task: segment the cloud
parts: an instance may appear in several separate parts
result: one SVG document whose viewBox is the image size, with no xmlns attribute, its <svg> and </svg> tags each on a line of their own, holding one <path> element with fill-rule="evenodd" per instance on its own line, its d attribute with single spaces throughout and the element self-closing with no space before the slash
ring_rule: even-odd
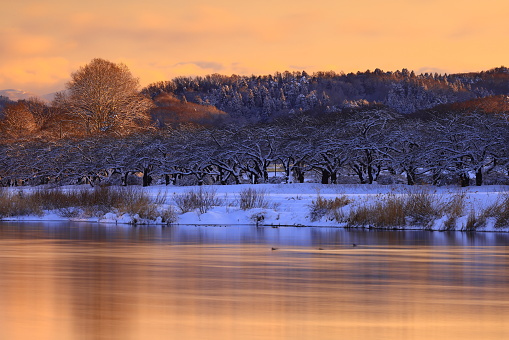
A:
<svg viewBox="0 0 509 340">
<path fill-rule="evenodd" d="M 302 71 L 303 70 L 309 70 L 314 68 L 314 66 L 310 65 L 289 65 L 289 68 L 296 70 Z"/>
<path fill-rule="evenodd" d="M 265 74 L 292 69 L 312 72 L 321 70 L 352 71 L 379 68 L 392 70 L 404 67 L 431 71 L 450 72 L 460 69 L 476 70 L 500 65 L 509 53 L 509 45 L 502 43 L 509 32 L 504 15 L 509 9 L 509 3 L 498 0 L 475 1 L 471 0 L 453 0 L 446 2 L 435 0 L 368 0 L 357 2 L 342 0 L 323 0 L 310 6 L 309 1 L 295 0 L 244 2 L 236 0 L 219 0 L 212 2 L 203 0 L 181 1 L 150 0 L 146 2 L 113 0 L 108 1 L 92 0 L 85 2 L 48 0 L 43 4 L 38 0 L 7 1 L 0 13 L 0 88 L 25 86 L 28 91 L 47 84 L 54 87 L 68 79 L 70 73 L 96 57 L 126 63 L 142 83 L 171 79 L 176 76 L 203 75 L 212 73 Z"/>
<path fill-rule="evenodd" d="M 199 61 L 194 61 L 192 62 L 181 62 L 174 65 L 174 67 L 176 67 L 184 65 L 194 65 L 202 69 L 211 70 L 215 72 L 219 72 L 219 71 L 224 69 L 224 66 L 220 63 L 215 62 Z"/>
<path fill-rule="evenodd" d="M 432 67 L 425 66 L 416 70 L 416 73 L 420 74 L 427 73 L 433 73 L 444 74 L 448 71 L 442 68 Z"/>
</svg>

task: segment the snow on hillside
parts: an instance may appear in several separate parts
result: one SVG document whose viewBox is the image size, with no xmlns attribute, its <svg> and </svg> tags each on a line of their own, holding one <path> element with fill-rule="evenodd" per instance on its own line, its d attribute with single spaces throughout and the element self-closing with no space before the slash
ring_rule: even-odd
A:
<svg viewBox="0 0 509 340">
<path fill-rule="evenodd" d="M 337 197 L 346 197 L 352 202 L 341 209 L 345 215 L 354 207 L 373 203 L 377 200 L 381 200 L 414 192 L 425 192 L 435 198 L 436 202 L 445 204 L 461 194 L 465 195 L 465 207 L 463 215 L 457 218 L 453 229 L 464 230 L 470 210 L 480 211 L 492 204 L 508 193 L 509 186 L 487 186 L 463 188 L 453 187 L 411 187 L 403 185 L 325 185 L 309 183 L 302 184 L 282 184 L 232 185 L 224 186 L 218 185 L 200 187 L 208 192 L 214 192 L 216 197 L 221 203 L 204 213 L 200 213 L 196 210 L 191 212 L 181 213 L 176 206 L 175 197 L 193 190 L 199 190 L 199 187 L 171 186 L 154 186 L 139 189 L 145 190 L 148 195 L 154 199 L 163 195 L 166 199 L 165 206 L 174 206 L 178 213 L 176 224 L 197 225 L 238 225 L 257 224 L 267 226 L 311 226 L 344 227 L 345 225 L 325 216 L 314 221 L 311 220 L 311 204 L 319 196 L 326 199 L 333 199 Z M 244 210 L 239 207 L 239 193 L 249 188 L 263 192 L 268 203 L 266 207 Z M 101 217 L 85 220 L 106 223 L 132 223 L 136 217 L 126 215 L 118 216 L 114 213 L 110 212 Z M 44 216 L 28 216 L 9 218 L 9 220 L 67 220 L 54 212 L 48 210 Z M 434 230 L 444 230 L 445 216 L 436 219 L 428 228 Z M 495 231 L 493 224 L 488 223 L 486 227 L 477 230 L 483 231 Z M 9 188 L 9 190 L 18 190 L 29 191 L 34 189 L 27 187 L 20 188 Z M 406 229 L 421 228 L 409 225 Z M 145 221 L 145 223 L 157 223 L 157 221 Z M 503 231 L 509 231 L 508 226 Z"/>
<path fill-rule="evenodd" d="M 54 99 L 56 92 L 51 93 L 40 96 L 34 93 L 22 90 L 12 89 L 8 89 L 4 90 L 0 90 L 0 96 L 8 97 L 9 99 L 13 101 L 24 100 L 31 98 L 38 98 L 48 103 L 52 101 Z"/>
<path fill-rule="evenodd" d="M 0 95 L 3 96 L 7 97 L 11 100 L 15 101 L 23 99 L 27 99 L 33 97 L 38 97 L 36 94 L 29 92 L 21 90 L 11 89 L 7 89 L 5 90 L 0 90 Z"/>
</svg>

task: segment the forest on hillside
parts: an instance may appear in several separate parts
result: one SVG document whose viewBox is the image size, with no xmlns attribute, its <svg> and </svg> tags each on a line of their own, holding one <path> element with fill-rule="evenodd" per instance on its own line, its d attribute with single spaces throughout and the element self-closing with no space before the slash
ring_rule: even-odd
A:
<svg viewBox="0 0 509 340">
<path fill-rule="evenodd" d="M 418 75 L 405 69 L 396 72 L 370 71 L 347 74 L 288 72 L 265 76 L 224 76 L 215 74 L 203 77 L 181 77 L 153 84 L 141 89 L 125 65 L 96 59 L 72 74 L 66 90 L 58 94 L 51 104 L 35 98 L 15 101 L 0 97 L 0 185 L 75 184 L 79 183 L 100 184 L 219 184 L 316 181 L 322 183 L 383 183 L 479 185 L 509 183 L 509 128 L 507 116 L 509 109 L 509 69 L 502 67 L 476 73 L 444 75 L 427 73 Z"/>
<path fill-rule="evenodd" d="M 155 98 L 162 93 L 170 93 L 184 100 L 199 104 L 211 105 L 218 109 L 226 112 L 233 118 L 241 119 L 251 122 L 264 122 L 276 117 L 294 113 L 311 111 L 332 113 L 341 111 L 346 108 L 352 108 L 372 104 L 381 104 L 398 113 L 406 114 L 428 109 L 441 105 L 467 101 L 486 97 L 509 94 L 509 69 L 502 67 L 484 72 L 446 75 L 426 73 L 418 75 L 405 69 L 394 72 L 386 72 L 379 70 L 345 74 L 338 74 L 334 72 L 320 72 L 310 75 L 305 72 L 286 72 L 265 76 L 226 76 L 215 74 L 203 77 L 178 77 L 170 81 L 160 82 L 147 86 L 142 92 L 151 98 Z"/>
</svg>

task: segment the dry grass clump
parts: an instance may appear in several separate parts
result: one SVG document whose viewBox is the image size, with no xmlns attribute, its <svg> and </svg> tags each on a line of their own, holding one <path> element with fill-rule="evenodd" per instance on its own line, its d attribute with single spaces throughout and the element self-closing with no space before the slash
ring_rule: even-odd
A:
<svg viewBox="0 0 509 340">
<path fill-rule="evenodd" d="M 345 195 L 338 196 L 332 199 L 323 198 L 322 196 L 318 195 L 316 200 L 313 200 L 310 206 L 310 215 L 311 221 L 317 221 L 326 216 L 328 220 L 336 220 L 337 222 L 341 222 L 344 220 L 344 216 L 341 210 L 343 207 L 351 203 L 351 200 Z"/>
<path fill-rule="evenodd" d="M 366 226 L 371 225 L 373 208 L 367 204 L 362 204 L 357 205 L 351 209 L 347 219 L 347 226 L 353 227 L 354 226 Z"/>
<path fill-rule="evenodd" d="M 389 228 L 402 227 L 408 224 L 415 225 L 419 225 L 428 228 L 432 222 L 440 215 L 440 209 L 439 202 L 434 195 L 426 191 L 419 191 L 398 195 L 391 193 L 383 195 L 379 195 L 373 203 L 366 202 L 365 204 L 352 208 L 347 221 L 349 226 L 367 226 L 381 228 Z"/>
<path fill-rule="evenodd" d="M 40 205 L 36 204 L 31 200 L 27 196 L 23 191 L 11 192 L 7 190 L 3 189 L 0 192 L 0 218 L 6 217 L 19 216 L 36 215 L 40 216 L 44 213 Z"/>
<path fill-rule="evenodd" d="M 499 203 L 494 210 L 495 210 L 494 214 L 491 215 L 494 217 L 496 217 L 496 221 L 494 227 L 496 229 L 501 229 L 509 226 L 509 195 L 505 194 L 500 200 Z"/>
<path fill-rule="evenodd" d="M 442 214 L 441 207 L 441 199 L 428 190 L 422 189 L 424 190 L 415 191 L 408 194 L 406 200 L 405 209 L 409 218 L 409 223 L 411 223 L 425 227 L 429 227 L 431 222 L 437 218 Z"/>
<path fill-rule="evenodd" d="M 239 203 L 240 209 L 245 210 L 256 208 L 268 208 L 269 203 L 266 197 L 266 192 L 263 190 L 259 190 L 252 188 L 248 188 L 243 190 L 239 194 Z"/>
<path fill-rule="evenodd" d="M 486 224 L 486 218 L 481 216 L 477 216 L 476 212 L 472 209 L 469 213 L 466 224 L 464 230 L 467 231 L 474 231 L 485 226 Z"/>
<path fill-rule="evenodd" d="M 461 192 L 454 195 L 449 202 L 444 205 L 443 212 L 447 215 L 447 219 L 444 223 L 444 230 L 456 230 L 456 220 L 460 217 L 464 215 L 465 206 L 466 192 Z M 469 214 L 467 221 L 467 226 L 469 223 L 473 223 L 473 218 L 475 218 L 475 212 L 474 215 Z"/>
<path fill-rule="evenodd" d="M 405 198 L 391 193 L 392 194 L 380 195 L 374 203 L 368 203 L 358 206 L 350 211 L 350 214 L 348 220 L 348 225 L 352 226 L 356 225 L 369 226 L 374 226 L 384 228 L 400 226 L 404 226 L 406 223 L 406 213 L 405 209 L 406 205 Z"/>
<path fill-rule="evenodd" d="M 65 191 L 59 188 L 49 189 L 38 189 L 32 192 L 26 192 L 20 191 L 13 193 L 6 190 L 0 190 L 0 217 L 36 215 L 42 215 L 44 210 L 56 210 L 62 216 L 72 218 L 100 217 L 109 212 L 120 214 L 138 215 L 141 219 L 155 219 L 160 216 L 163 222 L 171 223 L 176 220 L 176 212 L 172 209 L 161 210 L 158 203 L 164 198 L 158 197 L 154 203 L 145 192 L 135 187 L 96 187 L 91 190 L 87 188 L 73 189 Z"/>
<path fill-rule="evenodd" d="M 499 197 L 499 199 L 476 214 L 474 213 L 469 224 L 468 222 L 465 229 L 469 231 L 473 231 L 482 228 L 486 227 L 490 218 L 494 223 L 494 229 L 500 229 L 509 227 L 509 193 Z"/>
<path fill-rule="evenodd" d="M 175 194 L 174 197 L 175 203 L 182 213 L 193 211 L 197 209 L 201 214 L 205 213 L 209 210 L 214 206 L 222 205 L 223 201 L 216 197 L 216 191 L 209 189 L 204 189 L 201 187 L 197 190 L 193 190 L 180 194 Z"/>
</svg>

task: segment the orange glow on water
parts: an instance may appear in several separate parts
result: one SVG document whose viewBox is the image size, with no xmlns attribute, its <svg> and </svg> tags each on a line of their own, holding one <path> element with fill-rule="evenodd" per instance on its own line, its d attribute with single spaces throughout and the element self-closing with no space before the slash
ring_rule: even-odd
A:
<svg viewBox="0 0 509 340">
<path fill-rule="evenodd" d="M 372 247 L 319 250 L 302 247 L 279 248 L 276 252 L 263 245 L 204 245 L 118 244 L 99 242 L 61 242 L 28 240 L 24 241 L 3 241 L 0 256 L 2 263 L 0 278 L 0 338 L 5 339 L 79 339 L 290 339 L 376 339 L 502 339 L 509 336 L 506 321 L 509 315 L 507 254 L 502 247 L 482 247 L 467 250 L 461 247 L 428 248 L 417 247 Z"/>
</svg>

